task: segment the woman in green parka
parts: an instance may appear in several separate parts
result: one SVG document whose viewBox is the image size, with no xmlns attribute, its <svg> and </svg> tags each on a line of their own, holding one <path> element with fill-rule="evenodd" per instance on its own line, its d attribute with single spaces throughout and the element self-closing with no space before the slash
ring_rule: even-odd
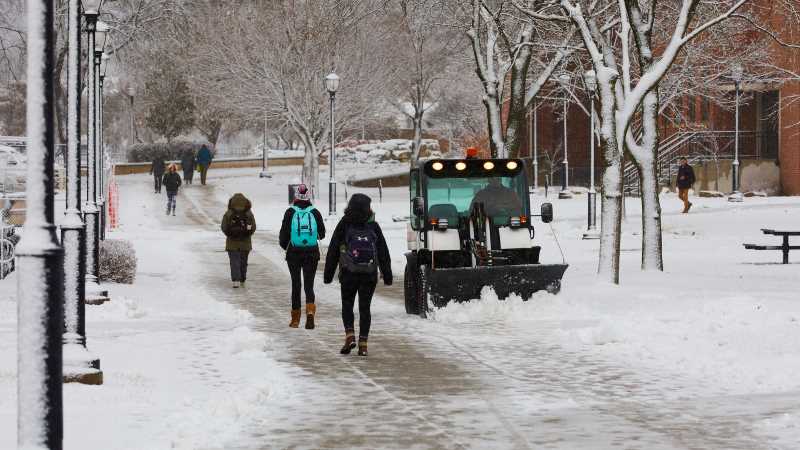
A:
<svg viewBox="0 0 800 450">
<path fill-rule="evenodd" d="M 249 253 L 252 249 L 251 237 L 256 230 L 256 222 L 251 210 L 252 204 L 242 193 L 236 193 L 230 198 L 227 210 L 223 217 L 221 224 L 222 231 L 226 236 L 226 250 L 229 256 L 232 282 L 234 288 L 244 287 L 246 278 Z"/>
</svg>

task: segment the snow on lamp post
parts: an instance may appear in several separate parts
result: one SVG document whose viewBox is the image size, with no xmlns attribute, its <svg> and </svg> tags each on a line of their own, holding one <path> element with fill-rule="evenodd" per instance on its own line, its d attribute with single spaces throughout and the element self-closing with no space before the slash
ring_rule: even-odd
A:
<svg viewBox="0 0 800 450">
<path fill-rule="evenodd" d="M 330 141 L 329 164 L 330 171 L 329 186 L 329 216 L 336 216 L 336 192 L 335 169 L 335 123 L 334 119 L 335 105 L 335 95 L 340 83 L 340 78 L 334 73 L 330 73 L 325 79 L 325 85 L 330 97 Z"/>
<path fill-rule="evenodd" d="M 66 170 L 67 174 L 67 203 L 64 219 L 61 225 L 61 236 L 64 253 L 64 317 L 63 350 L 63 373 L 65 382 L 78 382 L 86 384 L 102 384 L 102 375 L 99 359 L 94 358 L 86 349 L 85 317 L 86 229 L 81 213 L 80 134 L 80 101 L 81 95 L 80 76 L 80 0 L 70 0 L 68 7 L 68 117 Z"/>
<path fill-rule="evenodd" d="M 594 98 L 595 91 L 597 87 L 597 79 L 594 70 L 590 70 L 585 73 L 584 78 L 590 100 L 590 145 L 589 149 L 590 159 L 590 184 L 587 196 L 588 206 L 587 211 L 588 217 L 587 230 L 583 235 L 583 239 L 599 239 L 600 235 L 596 227 L 596 201 L 595 178 L 595 147 L 594 143 L 595 131 L 594 127 L 595 123 Z"/>
<path fill-rule="evenodd" d="M 84 217 L 86 224 L 86 294 L 85 301 L 89 304 L 100 304 L 108 300 L 107 293 L 100 288 L 99 281 L 99 213 L 97 201 L 97 190 L 98 186 L 97 173 L 97 127 L 98 123 L 97 112 L 97 65 L 95 61 L 98 57 L 96 49 L 98 39 L 101 47 L 105 44 L 105 29 L 98 30 L 98 17 L 100 1 L 85 1 L 84 6 L 88 45 L 87 90 L 88 116 L 87 133 L 88 139 L 87 178 L 87 199 L 84 209 Z"/>
<path fill-rule="evenodd" d="M 26 2 L 27 16 L 27 64 L 26 122 L 28 142 L 27 149 L 26 217 L 21 241 L 16 248 L 18 281 L 17 290 L 18 333 L 17 344 L 17 448 L 62 449 L 63 431 L 62 374 L 62 357 L 64 280 L 63 251 L 57 239 L 54 221 L 55 101 L 55 61 L 54 2 L 50 0 L 30 0 Z"/>
<path fill-rule="evenodd" d="M 740 64 L 736 64 L 732 69 L 731 77 L 735 85 L 735 124 L 734 147 L 735 151 L 734 160 L 732 163 L 732 185 L 733 191 L 727 199 L 732 202 L 743 202 L 743 196 L 740 190 L 740 172 L 739 149 L 739 119 L 740 111 L 739 107 L 740 99 L 740 88 L 744 70 Z"/>
<path fill-rule="evenodd" d="M 564 72 L 557 76 L 564 90 L 563 113 L 563 132 L 564 154 L 563 165 L 562 188 L 561 192 L 559 192 L 559 199 L 569 199 L 573 197 L 568 187 L 569 183 L 568 143 L 567 135 L 568 133 L 567 123 L 568 105 L 568 91 L 571 78 L 569 74 Z"/>
</svg>

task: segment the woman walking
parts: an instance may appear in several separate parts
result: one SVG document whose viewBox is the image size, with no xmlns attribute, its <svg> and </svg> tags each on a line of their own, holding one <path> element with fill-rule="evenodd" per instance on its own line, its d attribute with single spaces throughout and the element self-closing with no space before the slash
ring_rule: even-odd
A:
<svg viewBox="0 0 800 450">
<path fill-rule="evenodd" d="M 353 308 L 358 295 L 359 313 L 358 355 L 367 357 L 367 344 L 371 323 L 370 305 L 377 283 L 379 270 L 386 286 L 392 284 L 391 262 L 388 248 L 380 227 L 374 220 L 374 214 L 370 207 L 371 199 L 363 194 L 353 194 L 346 209 L 343 217 L 337 225 L 330 242 L 324 272 L 324 284 L 330 284 L 338 266 L 342 305 L 342 317 L 346 336 L 344 345 L 340 351 L 341 354 L 349 354 L 356 345 L 355 340 L 354 317 Z"/>
<path fill-rule="evenodd" d="M 206 145 L 202 145 L 197 155 L 196 160 L 196 164 L 199 169 L 201 178 L 201 185 L 206 185 L 207 172 L 213 159 L 213 155 Z"/>
<path fill-rule="evenodd" d="M 181 164 L 184 175 L 183 178 L 186 184 L 191 186 L 196 163 L 194 151 L 190 149 L 183 153 L 181 160 Z"/>
<path fill-rule="evenodd" d="M 231 276 L 234 288 L 244 287 L 246 279 L 249 253 L 252 249 L 251 237 L 256 230 L 256 222 L 251 210 L 251 202 L 242 193 L 236 193 L 230 198 L 227 210 L 222 219 L 221 228 L 226 237 L 226 244 L 225 248 L 229 256 Z"/>
<path fill-rule="evenodd" d="M 318 240 L 324 239 L 326 230 L 323 219 L 319 211 L 310 202 L 310 191 L 306 185 L 302 184 L 296 188 L 296 196 L 292 206 L 286 210 L 279 235 L 280 246 L 286 251 L 286 259 L 290 273 L 292 286 L 291 301 L 291 320 L 289 326 L 298 329 L 301 315 L 301 277 L 306 299 L 306 329 L 314 329 L 314 318 L 316 311 L 314 288 L 314 281 L 320 257 Z"/>
<path fill-rule="evenodd" d="M 176 202 L 176 197 L 179 189 L 182 183 L 181 177 L 177 172 L 177 166 L 174 164 L 170 164 L 168 171 L 163 177 L 162 184 L 166 190 L 167 196 L 167 201 L 166 214 L 169 215 L 171 211 L 173 216 L 175 216 Z"/>
</svg>

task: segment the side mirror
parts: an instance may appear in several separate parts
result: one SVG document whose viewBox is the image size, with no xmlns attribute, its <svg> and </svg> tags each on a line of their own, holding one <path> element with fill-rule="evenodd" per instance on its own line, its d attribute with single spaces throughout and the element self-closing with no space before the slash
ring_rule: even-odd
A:
<svg viewBox="0 0 800 450">
<path fill-rule="evenodd" d="M 551 203 L 543 203 L 541 206 L 541 219 L 543 223 L 549 223 L 553 221 L 553 207 Z"/>
<path fill-rule="evenodd" d="M 423 197 L 415 197 L 412 201 L 412 211 L 415 216 L 424 216 L 425 212 L 425 203 Z"/>
</svg>

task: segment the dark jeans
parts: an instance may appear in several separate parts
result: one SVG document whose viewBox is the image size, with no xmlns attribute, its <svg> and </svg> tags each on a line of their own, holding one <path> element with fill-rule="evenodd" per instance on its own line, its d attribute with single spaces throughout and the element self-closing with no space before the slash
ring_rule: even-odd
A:
<svg viewBox="0 0 800 450">
<path fill-rule="evenodd" d="M 206 179 L 209 166 L 207 165 L 200 164 L 199 166 L 201 179 L 201 184 L 204 185 L 206 184 Z"/>
<path fill-rule="evenodd" d="M 184 170 L 184 182 L 187 184 L 192 184 L 192 180 L 194 171 L 192 170 Z"/>
<path fill-rule="evenodd" d="M 228 251 L 231 273 L 231 281 L 246 281 L 249 251 Z"/>
<path fill-rule="evenodd" d="M 163 174 L 155 174 L 154 172 L 154 189 L 156 193 L 160 193 L 161 191 L 162 182 Z"/>
<path fill-rule="evenodd" d="M 171 210 L 174 213 L 176 206 L 176 201 L 177 191 L 171 192 L 173 191 L 167 191 L 167 213 L 169 214 Z"/>
<path fill-rule="evenodd" d="M 354 331 L 354 315 L 353 311 L 356 295 L 358 295 L 359 313 L 359 338 L 367 338 L 369 334 L 371 323 L 371 314 L 370 309 L 371 301 L 377 285 L 377 274 L 353 274 L 345 271 L 341 271 L 340 279 L 342 303 L 342 317 L 345 331 Z"/>
<path fill-rule="evenodd" d="M 318 258 L 308 255 L 309 256 L 290 257 L 287 262 L 291 277 L 292 292 L 291 297 L 292 309 L 301 309 L 301 272 L 302 274 L 302 283 L 306 298 L 306 303 L 310 304 L 315 302 L 314 285 L 314 281 L 319 260 Z"/>
</svg>

